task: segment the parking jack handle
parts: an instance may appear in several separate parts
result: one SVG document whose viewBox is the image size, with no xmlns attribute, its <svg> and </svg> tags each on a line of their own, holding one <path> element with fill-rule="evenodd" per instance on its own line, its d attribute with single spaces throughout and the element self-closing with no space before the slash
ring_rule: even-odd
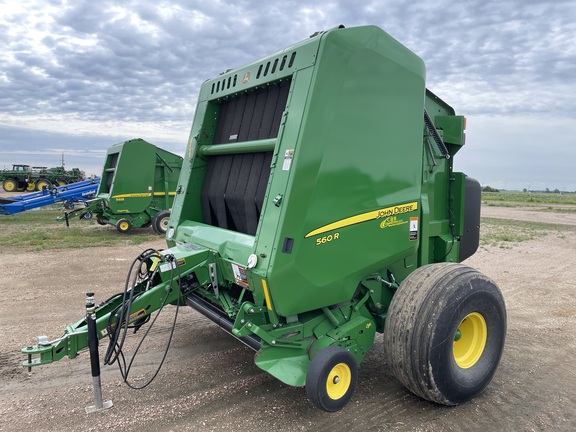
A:
<svg viewBox="0 0 576 432">
<path fill-rule="evenodd" d="M 98 341 L 96 325 L 96 319 L 94 297 L 94 293 L 86 293 L 86 317 L 88 333 L 88 343 L 90 356 L 91 372 L 93 379 L 93 387 L 94 391 L 95 405 L 85 407 L 86 413 L 96 412 L 114 406 L 111 400 L 103 402 L 102 397 L 98 345 Z"/>
</svg>

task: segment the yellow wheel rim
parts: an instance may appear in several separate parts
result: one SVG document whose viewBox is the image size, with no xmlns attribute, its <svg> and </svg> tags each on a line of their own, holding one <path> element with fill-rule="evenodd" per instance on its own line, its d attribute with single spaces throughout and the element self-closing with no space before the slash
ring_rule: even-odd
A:
<svg viewBox="0 0 576 432">
<path fill-rule="evenodd" d="M 480 313 L 474 312 L 467 315 L 460 324 L 454 338 L 453 349 L 453 353 L 456 364 L 461 368 L 466 369 L 475 365 L 481 357 L 485 347 L 487 339 L 487 326 L 484 318 Z"/>
<path fill-rule="evenodd" d="M 36 185 L 33 183 L 27 183 L 27 190 L 30 191 L 34 191 L 36 189 Z"/>
<path fill-rule="evenodd" d="M 129 229 L 129 225 L 128 222 L 121 222 L 120 225 L 120 229 L 123 231 L 127 231 Z"/>
<path fill-rule="evenodd" d="M 48 183 L 44 181 L 38 181 L 36 184 L 36 189 L 37 187 L 38 191 L 42 191 L 44 187 L 47 187 L 48 185 Z"/>
<path fill-rule="evenodd" d="M 328 396 L 333 400 L 337 400 L 341 398 L 345 395 L 349 388 L 351 383 L 352 375 L 349 366 L 344 363 L 339 363 L 333 367 L 328 376 L 326 383 L 326 388 Z"/>
<path fill-rule="evenodd" d="M 5 190 L 9 192 L 13 192 L 17 187 L 15 183 L 11 181 L 7 181 L 9 182 L 5 182 L 4 185 Z"/>
</svg>

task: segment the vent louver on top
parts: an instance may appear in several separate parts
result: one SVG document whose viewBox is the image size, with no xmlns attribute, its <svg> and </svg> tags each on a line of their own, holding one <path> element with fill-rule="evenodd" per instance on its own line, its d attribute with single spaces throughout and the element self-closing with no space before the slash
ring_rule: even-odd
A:
<svg viewBox="0 0 576 432">
<path fill-rule="evenodd" d="M 255 78 L 257 80 L 281 71 L 292 68 L 294 65 L 297 53 L 296 50 L 289 55 L 287 54 L 272 60 L 268 61 L 259 65 Z M 237 73 L 235 75 L 219 79 L 211 84 L 211 94 L 222 92 L 236 87 L 238 80 Z"/>
</svg>

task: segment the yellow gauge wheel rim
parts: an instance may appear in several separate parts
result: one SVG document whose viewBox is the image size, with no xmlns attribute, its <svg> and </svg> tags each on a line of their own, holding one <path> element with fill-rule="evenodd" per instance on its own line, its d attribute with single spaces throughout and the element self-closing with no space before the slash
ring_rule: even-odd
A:
<svg viewBox="0 0 576 432">
<path fill-rule="evenodd" d="M 487 339 L 487 327 L 485 319 L 480 313 L 472 312 L 463 319 L 460 324 L 454 338 L 453 349 L 453 353 L 456 364 L 461 368 L 467 369 L 475 365 L 480 358 L 485 348 Z"/>
<path fill-rule="evenodd" d="M 352 379 L 352 374 L 348 365 L 344 363 L 339 363 L 331 369 L 326 382 L 326 390 L 329 397 L 334 400 L 338 400 L 344 396 L 350 387 Z"/>
<path fill-rule="evenodd" d="M 36 189 L 36 185 L 33 183 L 27 183 L 27 191 L 34 191 Z"/>
<path fill-rule="evenodd" d="M 129 225 L 128 222 L 124 221 L 122 221 L 121 223 L 120 221 L 119 227 L 121 231 L 127 231 L 129 229 Z"/>
</svg>

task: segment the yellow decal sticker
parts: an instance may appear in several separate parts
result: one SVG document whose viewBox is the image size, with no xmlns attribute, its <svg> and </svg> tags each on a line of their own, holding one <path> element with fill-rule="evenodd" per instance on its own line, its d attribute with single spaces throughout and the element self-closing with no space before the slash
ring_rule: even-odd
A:
<svg viewBox="0 0 576 432">
<path fill-rule="evenodd" d="M 323 236 L 316 239 L 316 245 L 319 246 L 330 242 L 334 240 L 338 240 L 340 236 L 340 235 L 337 231 L 336 233 L 327 235 L 328 236 Z"/>
<path fill-rule="evenodd" d="M 136 198 L 151 197 L 153 193 L 149 192 L 145 192 L 141 193 L 137 193 L 125 194 L 115 195 L 111 198 L 116 199 L 116 201 L 124 201 L 125 198 Z M 166 194 L 163 192 L 154 192 L 153 196 L 163 196 Z M 176 192 L 175 191 L 173 192 L 169 192 L 168 195 L 171 196 L 175 196 Z"/>
<path fill-rule="evenodd" d="M 305 238 L 318 235 L 330 231 L 369 221 L 380 219 L 384 219 L 401 214 L 413 212 L 418 210 L 418 202 L 411 202 L 403 204 L 375 210 L 340 220 L 318 228 L 308 233 Z"/>
<path fill-rule="evenodd" d="M 129 325 L 133 323 L 139 319 L 145 317 L 146 313 L 145 309 L 141 309 L 129 315 L 128 323 Z M 100 331 L 102 337 L 107 336 L 108 332 L 107 327 L 106 327 Z M 113 323 L 108 327 L 115 328 L 117 324 L 117 323 Z M 122 326 L 125 325 L 123 321 Z"/>
<path fill-rule="evenodd" d="M 140 193 L 122 194 L 113 196 L 112 198 L 114 198 L 117 200 L 123 199 L 126 198 L 133 198 L 148 197 L 152 196 L 150 192 L 146 192 L 144 193 Z"/>
<path fill-rule="evenodd" d="M 380 228 L 384 229 L 385 228 L 393 227 L 405 224 L 409 223 L 408 222 L 407 220 L 397 219 L 397 216 L 390 216 L 386 218 L 380 223 Z"/>
<path fill-rule="evenodd" d="M 265 299 L 265 301 L 268 309 L 271 310 L 272 310 L 269 294 L 268 288 L 267 286 L 266 279 L 265 281 L 263 278 L 262 283 Z"/>
<path fill-rule="evenodd" d="M 160 259 L 156 257 L 152 259 L 152 263 L 149 270 L 151 272 L 153 272 L 156 268 L 157 267 L 160 260 Z"/>
</svg>

